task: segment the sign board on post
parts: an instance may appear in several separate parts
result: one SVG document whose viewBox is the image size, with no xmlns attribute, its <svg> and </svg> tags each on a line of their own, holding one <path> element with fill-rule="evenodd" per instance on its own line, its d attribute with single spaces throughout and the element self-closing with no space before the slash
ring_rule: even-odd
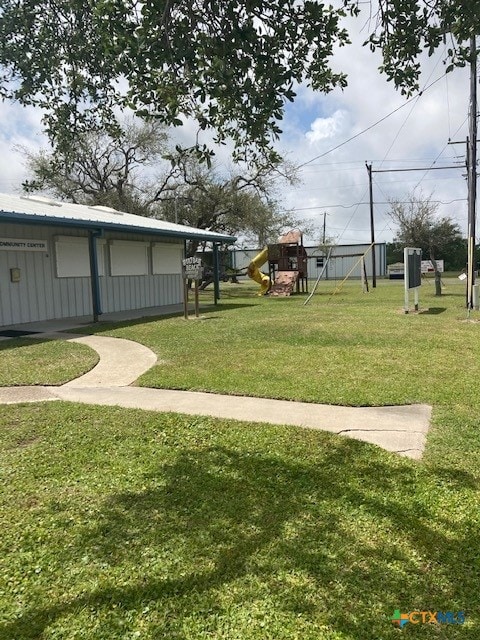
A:
<svg viewBox="0 0 480 640">
<path fill-rule="evenodd" d="M 421 264 L 422 250 L 419 248 L 407 248 L 404 249 L 405 280 L 405 313 L 409 314 L 409 290 L 414 288 L 414 297 L 415 311 L 418 311 L 418 290 L 421 285 Z"/>
<path fill-rule="evenodd" d="M 184 317 L 188 319 L 188 280 L 194 280 L 195 300 L 195 316 L 199 318 L 199 300 L 198 291 L 199 281 L 202 280 L 204 273 L 202 260 L 197 257 L 190 257 L 182 260 L 184 284 Z"/>
<path fill-rule="evenodd" d="M 203 267 L 202 260 L 197 257 L 190 257 L 182 260 L 184 278 L 197 281 L 203 279 Z"/>
<path fill-rule="evenodd" d="M 429 273 L 434 273 L 434 268 L 432 263 L 431 260 L 422 260 L 421 262 L 421 266 L 422 274 Z M 444 259 L 440 259 L 435 261 L 439 272 L 442 273 L 444 272 Z"/>
</svg>

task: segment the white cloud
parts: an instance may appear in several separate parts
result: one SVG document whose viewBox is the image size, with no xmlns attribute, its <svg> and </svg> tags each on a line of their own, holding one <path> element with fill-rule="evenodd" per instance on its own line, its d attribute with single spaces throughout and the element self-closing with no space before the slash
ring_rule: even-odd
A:
<svg viewBox="0 0 480 640">
<path fill-rule="evenodd" d="M 340 110 L 336 110 L 331 117 L 323 118 L 317 118 L 311 123 L 310 130 L 304 135 L 310 143 L 314 143 L 328 139 L 330 140 L 341 134 L 344 130 L 345 111 Z"/>
<path fill-rule="evenodd" d="M 16 103 L 0 102 L 0 121 L 2 125 L 0 129 L 0 192 L 12 193 L 20 191 L 22 181 L 27 177 L 24 165 L 24 155 L 20 148 L 36 149 L 46 145 L 46 140 L 42 133 L 41 120 L 41 111 L 32 107 L 22 107 Z"/>
</svg>

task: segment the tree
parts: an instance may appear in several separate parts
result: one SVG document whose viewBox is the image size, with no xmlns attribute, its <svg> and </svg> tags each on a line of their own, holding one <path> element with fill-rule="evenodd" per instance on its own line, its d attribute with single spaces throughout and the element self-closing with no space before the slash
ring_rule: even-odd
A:
<svg viewBox="0 0 480 640">
<path fill-rule="evenodd" d="M 435 274 L 435 295 L 441 296 L 441 277 L 436 261 L 442 255 L 446 256 L 453 249 L 457 249 L 458 243 L 462 241 L 460 229 L 449 217 L 437 218 L 438 204 L 432 201 L 431 196 L 417 195 L 413 192 L 408 194 L 404 201 L 396 200 L 390 200 L 390 208 L 389 215 L 398 226 L 398 230 L 395 241 L 401 245 L 421 248 L 424 254 L 431 260 Z"/>
<path fill-rule="evenodd" d="M 378 8 L 374 30 L 367 41 L 372 50 L 381 49 L 383 56 L 383 64 L 380 68 L 395 85 L 408 95 L 419 89 L 420 62 L 419 57 L 425 51 L 430 56 L 438 49 L 445 50 L 445 63 L 447 72 L 458 66 L 465 66 L 471 57 L 470 46 L 470 39 L 480 32 L 480 2 L 476 0 L 395 0 L 378 0 Z"/>
<path fill-rule="evenodd" d="M 227 175 L 214 167 L 207 167 L 189 154 L 179 153 L 172 158 L 173 169 L 170 181 L 162 202 L 161 215 L 165 219 L 200 228 L 231 234 L 260 247 L 276 239 L 279 234 L 287 228 L 303 225 L 303 221 L 290 212 L 282 210 L 279 201 L 277 191 L 281 183 L 295 184 L 297 180 L 295 167 L 286 161 L 272 165 L 268 162 L 240 171 L 236 168 Z M 189 254 L 193 255 L 198 248 L 198 242 L 191 242 L 188 249 Z"/>
<path fill-rule="evenodd" d="M 161 204 L 161 214 L 163 218 L 171 221 L 224 233 L 239 237 L 244 242 L 249 242 L 257 247 L 262 247 L 270 242 L 274 242 L 284 229 L 301 226 L 308 232 L 308 227 L 292 213 L 281 209 L 276 194 L 277 185 L 283 181 L 293 184 L 297 181 L 295 167 L 288 162 L 259 164 L 241 172 L 237 169 L 228 176 L 213 167 L 208 167 L 187 153 L 178 152 L 171 157 L 173 170 L 170 183 Z M 228 251 L 219 254 L 221 271 L 228 275 L 230 268 Z M 188 242 L 187 255 L 194 255 L 202 245 L 198 240 Z M 213 273 L 208 273 L 201 286 L 203 289 L 213 281 Z M 208 255 L 204 259 L 209 262 Z"/>
<path fill-rule="evenodd" d="M 23 148 L 26 159 L 26 166 L 32 177 L 23 183 L 24 192 L 46 191 L 61 200 L 90 205 L 101 205 L 140 215 L 153 215 L 159 198 L 157 174 L 160 166 L 165 165 L 164 157 L 168 150 L 168 136 L 164 127 L 156 122 L 143 123 L 129 120 L 115 128 L 115 135 L 100 131 L 84 132 L 60 150 L 34 152 Z"/>
<path fill-rule="evenodd" d="M 348 14 L 359 14 L 359 0 L 345 0 L 338 9 L 317 0 L 195 0 L 58 0 L 2 0 L 0 6 L 0 96 L 45 109 L 45 126 L 52 142 L 58 147 L 76 137 L 80 128 L 115 129 L 117 108 L 127 106 L 146 118 L 155 118 L 167 125 L 180 126 L 186 118 L 195 118 L 200 130 L 215 129 L 217 143 L 231 137 L 241 157 L 255 152 L 275 158 L 271 143 L 279 136 L 285 102 L 295 100 L 295 83 L 307 82 L 314 90 L 325 92 L 346 85 L 345 73 L 333 71 L 330 64 L 335 48 L 349 43 L 348 34 L 341 21 Z M 425 50 L 430 55 L 448 40 L 450 44 L 446 53 L 447 70 L 466 63 L 470 56 L 466 42 L 480 30 L 480 13 L 477 0 L 380 0 L 368 44 L 384 53 L 382 72 L 407 94 L 418 88 L 420 54 Z M 212 152 L 198 141 L 196 147 L 203 159 L 209 160 Z"/>
<path fill-rule="evenodd" d="M 273 154 L 270 143 L 280 132 L 278 122 L 282 117 L 285 102 L 295 98 L 294 84 L 305 79 L 317 90 L 328 91 L 337 86 L 345 86 L 345 74 L 332 72 L 329 63 L 334 47 L 348 43 L 348 34 L 339 24 L 346 11 L 313 1 L 297 2 L 290 0 L 225 0 L 221 2 L 181 0 L 147 0 L 141 3 L 134 0 L 61 0 L 55 3 L 45 0 L 3 0 L 0 6 L 0 95 L 27 104 L 36 104 L 46 109 L 45 124 L 52 141 L 61 145 L 81 127 L 115 127 L 115 107 L 132 107 L 137 113 L 169 125 L 180 126 L 186 116 L 196 119 L 200 130 L 211 128 L 217 131 L 217 142 L 230 138 L 245 152 L 252 144 L 263 153 Z"/>
<path fill-rule="evenodd" d="M 296 217 L 280 208 L 276 195 L 279 181 L 296 182 L 296 171 L 294 166 L 285 161 L 265 162 L 249 167 L 239 167 L 227 174 L 200 162 L 189 153 L 168 148 L 168 138 L 165 128 L 157 122 L 146 122 L 129 120 L 118 126 L 111 133 L 94 131 L 80 134 L 75 142 L 58 150 L 34 152 L 25 149 L 27 167 L 32 175 L 23 185 L 26 192 L 43 191 L 63 200 L 90 205 L 99 204 L 135 214 L 154 216 L 183 224 L 244 237 L 261 247 L 284 229 L 299 224 Z M 199 243 L 192 243 L 189 251 L 192 256 Z"/>
<path fill-rule="evenodd" d="M 466 267 L 467 261 L 467 239 L 459 237 L 457 239 L 451 242 L 445 250 L 443 254 L 444 259 L 445 271 L 460 271 Z M 387 264 L 392 264 L 398 262 L 403 262 L 403 245 L 398 242 L 392 242 L 386 244 L 386 252 Z"/>
</svg>

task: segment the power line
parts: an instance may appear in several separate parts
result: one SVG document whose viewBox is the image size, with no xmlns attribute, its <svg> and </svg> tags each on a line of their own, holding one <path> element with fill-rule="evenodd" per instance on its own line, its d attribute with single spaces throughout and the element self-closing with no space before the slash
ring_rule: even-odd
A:
<svg viewBox="0 0 480 640">
<path fill-rule="evenodd" d="M 440 154 L 441 156 L 451 143 L 451 136 L 449 136 L 449 140 L 437 156 L 437 157 L 433 162 L 432 164 L 435 164 L 440 156 Z M 455 132 L 454 137 L 457 134 L 467 121 L 468 119 L 468 115 L 463 122 L 457 129 Z M 414 190 L 416 190 L 425 178 L 426 172 L 423 177 L 418 181 L 414 188 Z M 450 130 L 450 126 L 449 124 L 449 128 Z"/>
<path fill-rule="evenodd" d="M 309 167 L 314 167 L 318 166 L 321 167 L 341 165 L 352 164 L 362 164 L 361 169 L 364 170 L 364 160 L 353 160 L 332 162 L 320 163 L 309 162 Z M 435 158 L 424 158 L 414 159 L 410 158 L 402 159 L 389 159 L 389 162 L 402 163 L 407 163 L 411 164 L 417 162 L 428 162 L 430 161 L 435 162 L 438 160 L 438 156 Z M 377 160 L 373 159 L 371 163 L 379 162 L 378 158 Z M 385 162 L 385 159 L 380 161 L 381 162 Z M 446 162 L 448 160 L 443 160 Z"/>
<path fill-rule="evenodd" d="M 309 187 L 308 192 L 322 191 L 323 193 L 334 190 L 341 190 L 345 191 L 350 190 L 357 190 L 360 186 L 355 183 L 351 184 L 339 184 L 328 186 Z M 405 179 L 407 180 L 392 180 L 379 182 L 378 180 L 375 180 L 375 184 L 389 186 L 403 184 L 411 184 L 411 180 Z M 458 181 L 458 176 L 443 177 L 441 181 L 442 184 L 448 181 Z M 438 178 L 433 177 L 421 180 L 424 182 L 434 181 L 438 184 Z"/>
<path fill-rule="evenodd" d="M 401 130 L 405 125 L 423 92 L 427 90 L 437 82 L 442 79 L 445 74 L 444 74 L 427 86 L 415 96 L 396 109 L 390 114 L 379 120 L 379 121 L 350 139 L 353 139 L 372 128 L 414 100 L 415 100 L 415 104 L 413 104 L 407 117 L 397 133 L 393 142 L 384 157 L 383 163 L 391 149 Z M 374 246 L 375 242 L 373 217 L 374 215 L 373 206 L 373 200 L 371 192 L 371 177 L 370 179 L 370 203 L 371 229 L 371 241 Z M 344 230 L 340 236 L 340 240 L 346 232 L 358 210 L 358 205 L 352 213 L 346 225 Z M 372 253 L 372 266 L 374 275 L 373 278 L 373 286 L 376 287 L 375 268 L 375 252 Z M 312 160 L 314 160 L 327 154 L 323 154 Z M 362 196 L 362 197 L 363 199 L 366 194 L 366 190 Z M 338 145 L 337 148 L 343 145 Z M 305 166 L 307 163 L 300 166 Z M 344 144 L 350 141 L 346 141 Z M 430 73 L 429 80 L 431 75 Z"/>
<path fill-rule="evenodd" d="M 292 211 L 301 211 L 316 210 L 324 208 L 338 208 L 349 209 L 363 205 L 367 205 L 371 204 L 367 201 L 360 201 L 347 205 L 342 204 L 324 205 L 318 205 L 310 207 L 296 208 L 289 209 Z M 449 201 L 437 200 L 431 200 L 432 203 L 439 204 L 447 205 L 452 204 L 456 202 L 463 202 L 467 201 L 467 198 L 459 198 L 457 199 L 453 199 Z M 391 204 L 388 200 L 386 201 L 375 201 L 375 205 L 387 205 Z M 399 204 L 408 204 L 410 201 L 398 201 Z"/>
<path fill-rule="evenodd" d="M 322 158 L 355 139 L 372 129 L 390 117 L 413 101 L 418 99 L 422 94 L 433 86 L 443 78 L 445 74 L 443 74 L 417 94 L 395 109 L 365 129 L 327 151 L 312 158 L 312 159 L 301 164 L 297 168 L 299 169 L 308 165 L 318 159 Z"/>
<path fill-rule="evenodd" d="M 387 173 L 416 171 L 427 171 L 449 169 L 465 169 L 460 165 L 454 165 L 452 166 L 445 166 L 433 167 L 424 168 L 426 167 L 410 168 L 384 169 L 372 170 L 372 173 Z"/>
</svg>

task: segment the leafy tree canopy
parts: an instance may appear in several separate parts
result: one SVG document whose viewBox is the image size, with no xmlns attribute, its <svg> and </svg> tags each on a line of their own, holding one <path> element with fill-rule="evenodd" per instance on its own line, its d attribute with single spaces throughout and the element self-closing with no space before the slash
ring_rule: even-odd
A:
<svg viewBox="0 0 480 640">
<path fill-rule="evenodd" d="M 338 85 L 345 86 L 344 74 L 332 72 L 329 63 L 334 45 L 348 42 L 347 32 L 339 25 L 345 10 L 310 1 L 276 0 L 221 0 L 147 0 L 141 3 L 134 0 L 3 0 L 0 5 L 0 35 L 1 95 L 14 98 L 25 104 L 38 104 L 47 110 L 46 124 L 51 137 L 55 140 L 83 124 L 114 124 L 113 111 L 118 104 L 131 107 L 140 115 L 157 118 L 167 125 L 181 125 L 184 116 L 196 118 L 200 129 L 215 128 L 218 142 L 230 137 L 239 145 L 250 142 L 265 150 L 280 131 L 277 122 L 282 117 L 284 101 L 294 99 L 294 83 L 307 79 L 316 90 L 327 91 Z"/>
<path fill-rule="evenodd" d="M 431 56 L 439 47 L 445 50 L 446 71 L 450 71 L 457 66 L 464 66 L 471 58 L 470 39 L 480 32 L 480 2 L 476 0 L 394 0 L 378 0 L 378 11 L 375 17 L 375 27 L 368 40 L 371 50 L 380 49 L 383 55 L 383 64 L 381 69 L 396 86 L 401 88 L 403 93 L 410 94 L 419 88 L 418 82 L 420 71 L 419 55 L 424 52 Z"/>
<path fill-rule="evenodd" d="M 212 167 L 208 168 L 187 154 L 180 153 L 172 162 L 172 178 L 166 183 L 161 204 L 161 215 L 166 219 L 184 224 L 239 236 L 251 245 L 261 247 L 277 238 L 284 229 L 299 226 L 306 232 L 311 230 L 292 213 L 284 210 L 280 205 L 277 190 L 281 183 L 295 184 L 297 180 L 295 167 L 287 162 L 259 165 L 248 171 L 233 171 L 228 175 Z"/>
<path fill-rule="evenodd" d="M 365 3 L 354 0 L 339 0 L 336 7 L 313 0 L 56 0 L 0 0 L 0 96 L 44 107 L 46 129 L 57 146 L 81 127 L 115 127 L 114 115 L 119 106 L 133 108 L 134 112 L 169 125 L 180 125 L 185 117 L 195 118 L 200 129 L 215 129 L 218 142 L 233 138 L 239 155 L 248 148 L 273 155 L 272 142 L 279 134 L 285 102 L 295 99 L 295 83 L 306 82 L 315 90 L 326 92 L 346 85 L 345 75 L 332 69 L 331 61 L 335 48 L 350 42 L 342 22 L 347 13 L 357 14 Z M 465 64 L 469 56 L 467 40 L 480 30 L 480 4 L 479 0 L 381 0 L 366 6 L 371 15 L 369 45 L 384 52 L 383 72 L 407 94 L 418 87 L 419 55 L 425 50 L 429 55 L 446 42 L 448 67 Z M 211 152 L 199 144 L 205 160 Z"/>
<path fill-rule="evenodd" d="M 165 127 L 156 122 L 144 123 L 131 119 L 117 125 L 115 133 L 110 135 L 105 131 L 88 131 L 79 133 L 76 139 L 56 150 L 41 150 L 37 153 L 22 147 L 30 177 L 22 184 L 25 192 L 45 191 L 59 199 L 82 204 L 107 206 L 123 211 L 140 215 L 155 215 L 155 204 L 161 199 L 159 187 L 165 180 L 165 176 L 159 177 L 159 171 L 166 166 L 164 158 L 169 150 L 168 137 Z"/>
<path fill-rule="evenodd" d="M 227 172 L 201 163 L 189 153 L 176 149 L 172 152 L 165 127 L 156 121 L 144 123 L 135 119 L 119 123 L 115 133 L 96 131 L 81 132 L 70 145 L 55 150 L 35 152 L 24 149 L 29 177 L 23 185 L 26 192 L 44 191 L 62 200 L 91 205 L 99 204 L 135 214 L 158 217 L 183 224 L 241 236 L 256 246 L 261 246 L 274 238 L 287 227 L 297 226 L 299 222 L 293 214 L 284 211 L 279 204 L 277 190 L 283 181 L 293 185 L 297 180 L 295 167 L 286 161 L 258 163 L 250 168 L 236 166 L 234 171 Z"/>
<path fill-rule="evenodd" d="M 432 200 L 432 196 L 427 196 L 421 193 L 417 194 L 413 192 L 408 194 L 403 200 L 390 199 L 390 208 L 389 215 L 396 224 L 398 228 L 395 241 L 403 245 L 421 248 L 426 256 L 431 257 L 432 252 L 438 258 L 443 258 L 442 252 L 448 249 L 449 244 L 461 238 L 461 232 L 457 224 L 449 217 L 437 217 L 438 204 Z"/>
</svg>

